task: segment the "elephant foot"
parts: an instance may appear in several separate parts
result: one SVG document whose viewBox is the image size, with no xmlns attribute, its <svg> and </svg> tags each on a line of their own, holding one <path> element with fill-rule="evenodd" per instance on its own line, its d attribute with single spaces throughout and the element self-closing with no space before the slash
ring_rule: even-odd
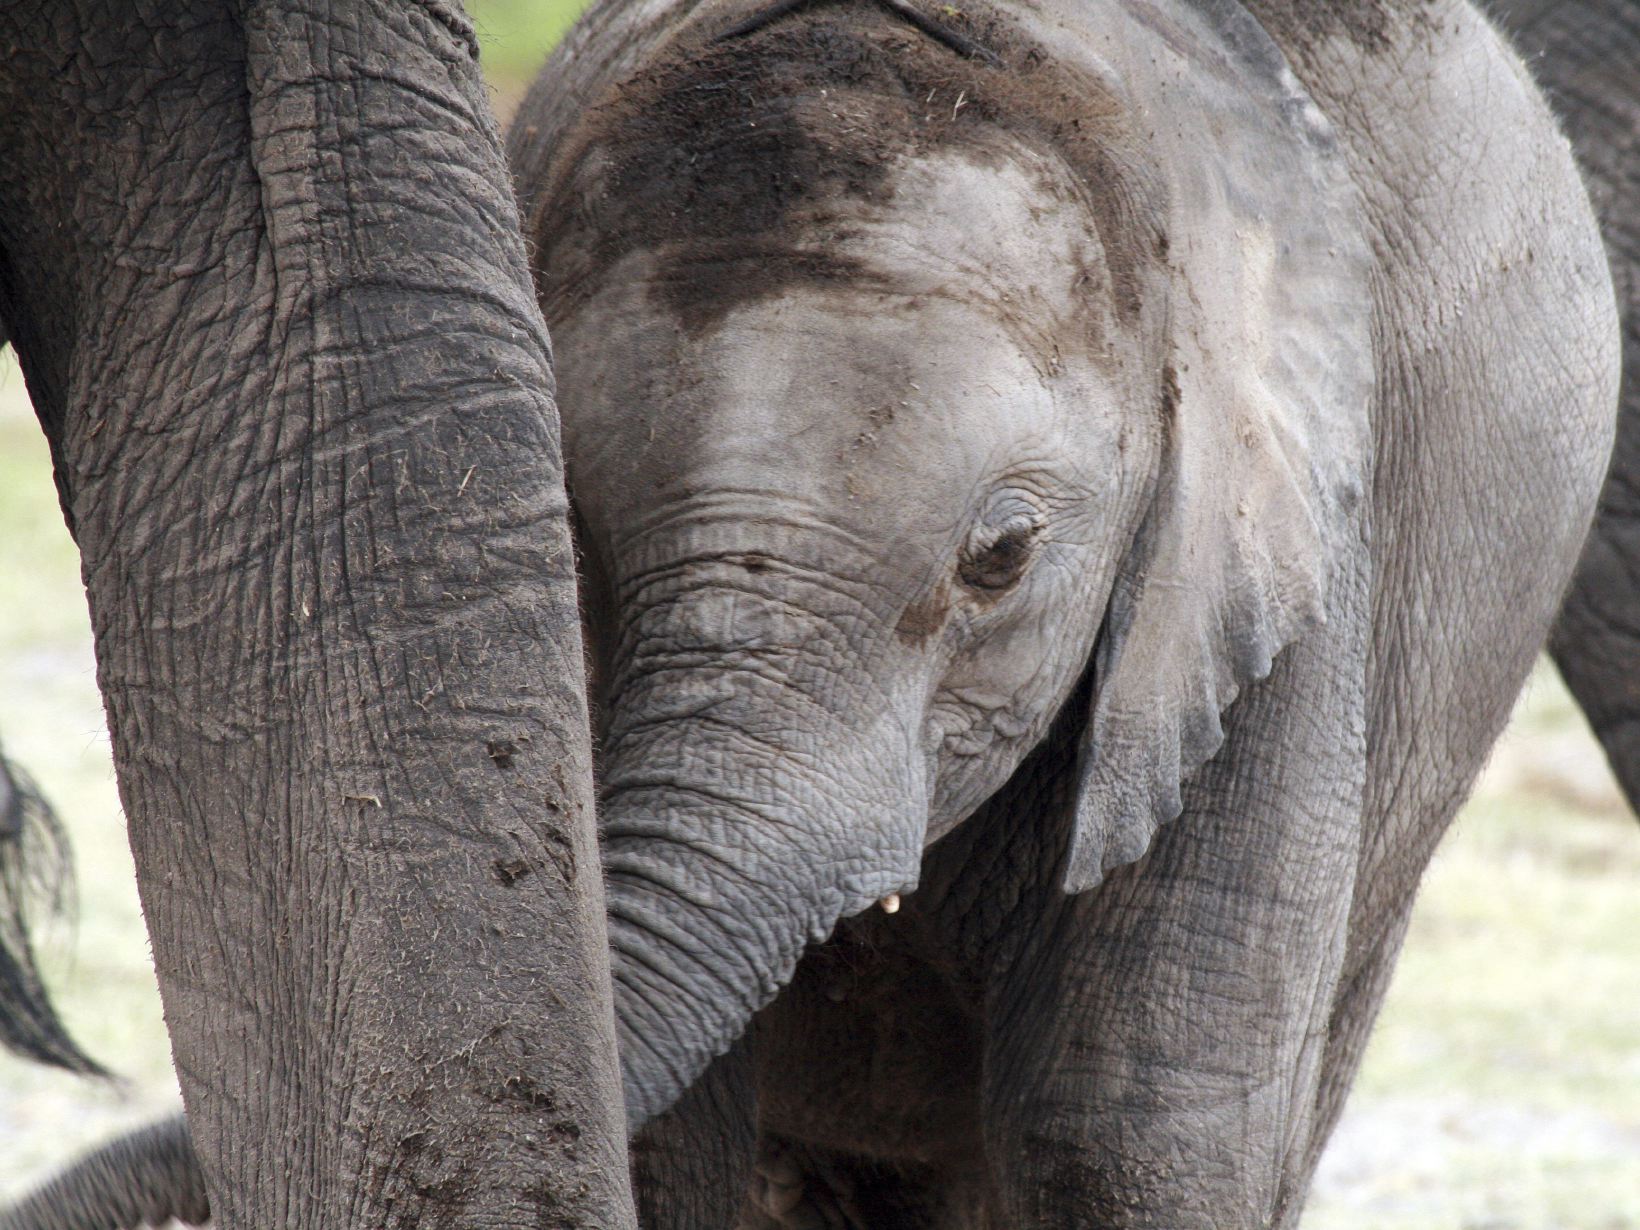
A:
<svg viewBox="0 0 1640 1230">
<path fill-rule="evenodd" d="M 829 1163 L 826 1157 L 790 1143 L 764 1141 L 753 1176 L 747 1214 L 739 1230 L 869 1230 L 870 1225 L 855 1202 L 855 1183 L 845 1170 Z"/>
</svg>

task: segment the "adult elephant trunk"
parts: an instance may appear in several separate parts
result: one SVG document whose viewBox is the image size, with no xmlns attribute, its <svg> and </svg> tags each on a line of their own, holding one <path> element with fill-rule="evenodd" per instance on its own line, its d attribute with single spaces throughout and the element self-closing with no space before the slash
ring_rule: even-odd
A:
<svg viewBox="0 0 1640 1230">
<path fill-rule="evenodd" d="M 878 682 L 904 673 L 868 668 L 851 645 L 866 614 L 764 555 L 748 552 L 662 570 L 681 591 L 636 608 L 611 672 L 602 777 L 604 852 L 620 1047 L 629 1119 L 634 1125 L 667 1107 L 785 983 L 806 944 L 826 939 L 836 922 L 916 883 L 928 811 L 924 766 L 907 698 Z M 830 617 L 809 613 L 832 599 Z"/>
<path fill-rule="evenodd" d="M 124 0 L 7 0 L 0 21 L 0 307 L 52 448 L 63 505 L 80 547 L 122 799 L 181 1085 L 218 1226 L 629 1225 L 580 643 L 547 337 L 537 309 L 471 24 L 452 0 L 175 0 L 134 13 Z"/>
</svg>

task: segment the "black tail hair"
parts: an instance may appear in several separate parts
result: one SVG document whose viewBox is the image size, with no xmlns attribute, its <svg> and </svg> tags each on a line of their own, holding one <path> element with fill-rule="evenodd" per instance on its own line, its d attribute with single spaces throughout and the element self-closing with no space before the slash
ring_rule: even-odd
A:
<svg viewBox="0 0 1640 1230">
<path fill-rule="evenodd" d="M 100 1230 L 127 1230 L 168 1225 L 173 1218 L 188 1226 L 202 1226 L 209 1220 L 210 1208 L 200 1167 L 184 1118 L 180 1114 L 131 1132 L 88 1153 L 12 1207 L 0 1207 L 0 1230 L 61 1230 L 66 1227 L 96 1227 Z"/>
<path fill-rule="evenodd" d="M 71 1038 L 47 996 L 39 972 L 27 926 L 37 905 L 49 912 L 62 911 L 69 895 L 70 867 L 66 841 L 54 813 L 30 780 L 0 753 L 0 1045 L 34 1060 L 88 1075 L 107 1075 L 106 1071 L 82 1051 Z"/>
</svg>

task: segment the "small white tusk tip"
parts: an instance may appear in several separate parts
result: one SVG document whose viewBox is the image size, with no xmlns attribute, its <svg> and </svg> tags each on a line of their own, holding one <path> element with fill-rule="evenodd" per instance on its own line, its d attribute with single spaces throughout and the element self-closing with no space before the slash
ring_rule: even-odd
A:
<svg viewBox="0 0 1640 1230">
<path fill-rule="evenodd" d="M 888 914 L 894 914 L 900 909 L 901 903 L 901 899 L 899 894 L 893 893 L 881 899 L 879 903 L 883 911 Z"/>
</svg>

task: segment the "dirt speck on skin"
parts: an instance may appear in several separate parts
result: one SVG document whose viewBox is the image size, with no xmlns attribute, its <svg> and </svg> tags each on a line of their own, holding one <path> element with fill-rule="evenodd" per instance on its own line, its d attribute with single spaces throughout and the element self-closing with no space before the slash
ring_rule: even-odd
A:
<svg viewBox="0 0 1640 1230">
<path fill-rule="evenodd" d="M 492 870 L 497 880 L 503 885 L 510 886 L 529 874 L 532 869 L 527 861 L 520 858 L 497 860 L 492 864 Z"/>
<path fill-rule="evenodd" d="M 876 448 L 880 433 L 895 420 L 897 407 L 890 403 L 884 403 L 868 410 L 864 416 L 864 424 L 851 442 L 846 452 L 851 453 L 870 452 Z"/>
<path fill-rule="evenodd" d="M 517 1102 L 550 1114 L 561 1108 L 555 1091 L 533 1077 L 521 1072 L 507 1076 L 492 1096 L 495 1102 Z"/>
<path fill-rule="evenodd" d="M 1159 186 L 1147 172 L 1141 136 L 1101 84 L 1055 62 L 987 4 L 924 8 L 928 16 L 996 57 L 966 56 L 869 0 L 818 0 L 738 38 L 719 39 L 754 7 L 687 27 L 656 57 L 594 106 L 567 145 L 576 151 L 552 190 L 561 197 L 539 215 L 556 220 L 551 234 L 538 236 L 549 324 L 602 281 L 601 273 L 635 250 L 655 253 L 662 271 L 657 288 L 674 315 L 692 332 L 707 329 L 731 309 L 799 284 L 869 285 L 872 272 L 839 252 L 855 218 L 893 203 L 892 171 L 905 158 L 956 147 L 984 162 L 1019 141 L 1054 153 L 1072 169 L 1103 243 L 1119 316 L 1130 322 L 1140 310 L 1142 273 L 1166 251 Z M 555 271 L 577 265 L 571 281 L 553 285 Z M 557 247 L 579 254 L 578 262 L 557 259 Z"/>
<path fill-rule="evenodd" d="M 1264 0 L 1252 7 L 1266 28 L 1297 31 L 1310 40 L 1344 38 L 1363 50 L 1375 54 L 1389 50 L 1389 10 L 1383 0 L 1328 0 L 1324 4 L 1311 0 Z"/>
<path fill-rule="evenodd" d="M 922 645 L 931 636 L 943 628 L 949 613 L 950 601 L 948 588 L 942 585 L 938 590 L 925 598 L 908 606 L 897 623 L 895 630 L 897 636 L 905 643 L 914 647 Z"/>
<path fill-rule="evenodd" d="M 1181 394 L 1177 371 L 1173 362 L 1169 360 L 1163 366 L 1161 381 L 1161 405 L 1162 413 L 1161 420 L 1165 428 L 1170 430 L 1176 421 Z"/>
</svg>

